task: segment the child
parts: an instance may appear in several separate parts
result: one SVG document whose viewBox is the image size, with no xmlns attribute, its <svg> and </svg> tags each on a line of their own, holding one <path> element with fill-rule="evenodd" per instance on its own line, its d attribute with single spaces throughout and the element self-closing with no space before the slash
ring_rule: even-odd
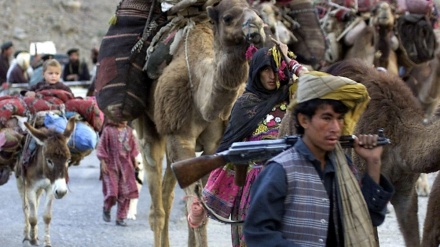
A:
<svg viewBox="0 0 440 247">
<path fill-rule="evenodd" d="M 25 92 L 25 96 L 30 97 L 35 97 L 35 93 L 39 91 L 51 89 L 55 89 L 67 91 L 73 95 L 71 89 L 60 81 L 62 68 L 60 63 L 54 59 L 50 59 L 45 61 L 43 65 L 43 73 L 44 81 L 38 83 L 30 87 L 29 91 Z"/>
<path fill-rule="evenodd" d="M 101 163 L 102 180 L 104 197 L 103 220 L 107 222 L 111 221 L 110 213 L 111 207 L 117 203 L 117 216 L 116 225 L 121 226 L 127 226 L 126 220 L 130 202 L 130 199 L 138 198 L 138 191 L 136 183 L 135 172 L 138 164 L 134 161 L 139 152 L 133 135 L 132 129 L 127 125 L 127 121 L 123 121 L 118 123 L 109 121 L 103 129 L 97 150 L 97 156 Z"/>
</svg>

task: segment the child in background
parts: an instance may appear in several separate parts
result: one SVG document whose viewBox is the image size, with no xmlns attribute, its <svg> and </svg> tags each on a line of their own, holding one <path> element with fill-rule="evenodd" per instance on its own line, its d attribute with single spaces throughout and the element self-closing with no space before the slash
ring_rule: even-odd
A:
<svg viewBox="0 0 440 247">
<path fill-rule="evenodd" d="M 30 97 L 35 97 L 35 93 L 39 91 L 51 89 L 57 89 L 66 91 L 73 94 L 70 88 L 60 81 L 62 68 L 60 63 L 54 59 L 50 59 L 45 61 L 43 65 L 43 73 L 44 81 L 38 83 L 30 87 L 29 91 L 25 92 L 25 96 Z"/>
<path fill-rule="evenodd" d="M 117 203 L 117 214 L 116 225 L 121 226 L 127 226 L 126 220 L 130 202 L 130 199 L 137 198 L 139 195 L 136 183 L 135 172 L 137 165 L 135 159 L 139 152 L 132 130 L 127 124 L 127 121 L 118 122 L 108 121 L 107 125 L 103 129 L 97 150 L 97 156 L 101 163 L 102 180 L 104 199 L 103 216 L 103 220 L 107 222 L 111 220 L 110 212 L 112 207 Z"/>
</svg>

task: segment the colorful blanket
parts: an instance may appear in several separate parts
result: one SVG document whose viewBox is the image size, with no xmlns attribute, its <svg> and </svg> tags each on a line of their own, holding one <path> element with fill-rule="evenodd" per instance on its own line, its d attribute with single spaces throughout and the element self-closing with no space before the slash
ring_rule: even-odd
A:
<svg viewBox="0 0 440 247">
<path fill-rule="evenodd" d="M 73 95 L 68 92 L 61 90 L 42 90 L 44 91 L 37 92 L 35 97 L 7 96 L 0 97 L 0 125 L 5 126 L 7 121 L 14 115 L 25 116 L 41 111 L 57 110 L 61 110 L 63 103 L 66 111 L 76 112 L 82 116 L 96 131 L 100 131 L 103 124 L 103 115 L 96 103 L 93 99 L 74 98 Z"/>
</svg>

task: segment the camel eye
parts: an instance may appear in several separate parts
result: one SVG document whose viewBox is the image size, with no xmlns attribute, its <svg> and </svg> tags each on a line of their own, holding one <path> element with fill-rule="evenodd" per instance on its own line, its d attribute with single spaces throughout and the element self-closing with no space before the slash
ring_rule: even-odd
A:
<svg viewBox="0 0 440 247">
<path fill-rule="evenodd" d="M 227 15 L 223 17 L 223 19 L 224 23 L 228 25 L 231 24 L 231 23 L 233 19 L 234 18 L 230 15 Z"/>
</svg>

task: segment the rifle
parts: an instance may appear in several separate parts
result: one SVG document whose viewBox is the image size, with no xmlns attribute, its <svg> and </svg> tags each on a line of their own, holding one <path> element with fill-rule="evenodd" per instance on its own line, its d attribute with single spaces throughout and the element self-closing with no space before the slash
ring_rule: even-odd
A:
<svg viewBox="0 0 440 247">
<path fill-rule="evenodd" d="M 239 186 L 243 186 L 246 178 L 248 166 L 250 162 L 254 162 L 265 161 L 294 146 L 294 145 L 300 137 L 297 135 L 292 135 L 286 136 L 281 139 L 241 142 L 234 142 L 229 149 L 222 152 L 211 155 L 205 155 L 176 162 L 171 165 L 172 170 L 181 188 L 185 188 L 195 182 L 215 169 L 223 166 L 228 163 L 235 164 L 235 178 L 234 183 Z M 339 142 L 343 148 L 352 148 L 355 140 L 355 135 L 346 135 L 340 137 Z M 386 145 L 392 142 L 384 136 L 384 130 L 379 128 L 377 145 L 381 146 Z"/>
</svg>

